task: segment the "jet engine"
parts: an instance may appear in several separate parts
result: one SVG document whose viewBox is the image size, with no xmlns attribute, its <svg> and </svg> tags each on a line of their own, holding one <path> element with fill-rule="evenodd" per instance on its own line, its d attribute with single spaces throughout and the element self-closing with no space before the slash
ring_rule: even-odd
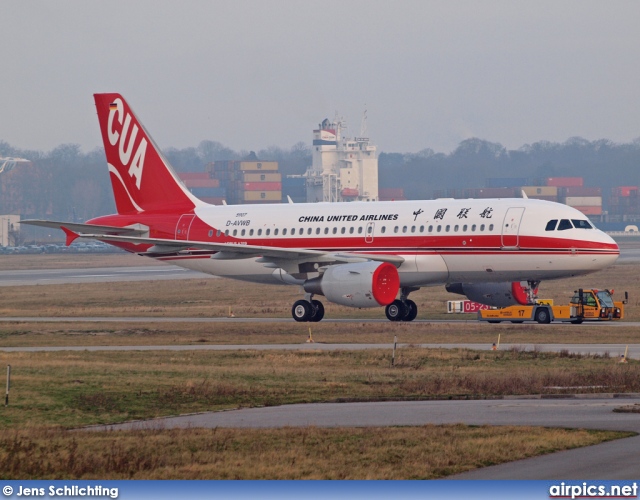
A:
<svg viewBox="0 0 640 500">
<path fill-rule="evenodd" d="M 483 304 L 496 307 L 506 307 L 519 304 L 523 305 L 531 303 L 529 296 L 530 292 L 527 282 L 501 282 L 499 283 L 455 283 L 445 286 L 448 292 L 464 295 L 471 300 Z"/>
<path fill-rule="evenodd" d="M 359 308 L 385 306 L 393 302 L 399 290 L 400 282 L 398 272 L 395 266 L 387 262 L 366 261 L 368 262 L 341 264 L 329 266 L 321 276 L 307 281 L 303 285 L 305 291 L 312 294 L 323 295 L 330 301 L 342 305 Z"/>
</svg>

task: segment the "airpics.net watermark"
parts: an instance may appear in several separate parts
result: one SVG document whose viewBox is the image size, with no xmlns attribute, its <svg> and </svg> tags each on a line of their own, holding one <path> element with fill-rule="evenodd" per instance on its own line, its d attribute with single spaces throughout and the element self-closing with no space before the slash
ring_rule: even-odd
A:
<svg viewBox="0 0 640 500">
<path fill-rule="evenodd" d="M 14 496 L 19 498 L 26 497 L 105 497 L 113 499 L 118 498 L 119 492 L 119 488 L 107 488 L 100 485 L 90 486 L 80 486 L 76 485 L 66 486 L 57 486 L 51 485 L 47 488 L 43 487 L 33 488 L 27 488 L 19 485 L 16 489 L 8 484 L 2 488 L 3 496 L 8 497 Z"/>
<path fill-rule="evenodd" d="M 579 484 L 568 484 L 563 482 L 558 485 L 551 486 L 549 490 L 549 498 L 575 499 L 580 498 L 638 498 L 638 489 L 636 481 L 628 485 L 614 485 L 590 484 L 586 482 Z"/>
</svg>

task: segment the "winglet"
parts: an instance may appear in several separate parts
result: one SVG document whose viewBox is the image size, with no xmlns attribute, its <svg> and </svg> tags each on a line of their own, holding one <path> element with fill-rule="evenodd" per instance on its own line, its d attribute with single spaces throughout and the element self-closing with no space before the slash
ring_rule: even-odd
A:
<svg viewBox="0 0 640 500">
<path fill-rule="evenodd" d="M 79 236 L 79 234 L 72 231 L 63 226 L 61 226 L 61 228 L 64 232 L 66 236 L 66 243 L 65 241 L 66 246 L 70 246 Z"/>
<path fill-rule="evenodd" d="M 523 190 L 521 190 L 522 198 L 524 199 L 528 199 L 528 197 L 525 191 Z"/>
<path fill-rule="evenodd" d="M 293 204 L 294 203 L 290 196 L 288 195 L 287 194 L 287 199 L 289 204 Z"/>
</svg>

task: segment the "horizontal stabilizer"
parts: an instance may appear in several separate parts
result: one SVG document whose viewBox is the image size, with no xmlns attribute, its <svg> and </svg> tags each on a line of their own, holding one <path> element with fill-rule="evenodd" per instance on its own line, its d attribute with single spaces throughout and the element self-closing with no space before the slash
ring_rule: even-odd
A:
<svg viewBox="0 0 640 500">
<path fill-rule="evenodd" d="M 23 220 L 19 223 L 30 225 L 64 230 L 64 228 L 79 233 L 89 232 L 94 233 L 99 232 L 108 234 L 129 235 L 142 235 L 148 232 L 148 228 L 144 226 L 138 227 L 122 227 L 97 225 L 67 222 L 30 219 L 26 220 Z"/>
</svg>

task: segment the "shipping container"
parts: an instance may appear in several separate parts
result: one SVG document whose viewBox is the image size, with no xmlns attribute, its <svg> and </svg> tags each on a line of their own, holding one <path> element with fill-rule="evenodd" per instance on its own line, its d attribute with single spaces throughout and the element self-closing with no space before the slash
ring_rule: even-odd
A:
<svg viewBox="0 0 640 500">
<path fill-rule="evenodd" d="M 191 188 L 190 190 L 195 197 L 202 199 L 208 197 L 215 197 L 213 198 L 222 197 L 226 197 L 226 189 L 219 187 L 208 188 L 206 187 L 197 187 L 195 188 Z"/>
<path fill-rule="evenodd" d="M 237 163 L 237 170 L 246 171 L 278 171 L 278 162 L 252 162 L 242 161 Z"/>
<path fill-rule="evenodd" d="M 240 184 L 240 190 L 247 191 L 282 191 L 282 183 L 278 182 L 246 182 Z"/>
<path fill-rule="evenodd" d="M 464 198 L 510 198 L 521 197 L 519 189 L 510 187 L 495 187 L 491 188 L 478 188 L 468 189 L 464 191 Z"/>
<path fill-rule="evenodd" d="M 545 197 L 553 196 L 557 197 L 558 193 L 558 186 L 522 186 L 521 188 L 529 198 L 530 197 L 546 196 Z"/>
<path fill-rule="evenodd" d="M 281 201 L 282 197 L 282 194 L 280 190 L 275 191 L 246 191 L 238 193 L 237 199 L 244 201 Z"/>
<path fill-rule="evenodd" d="M 602 215 L 602 206 L 572 206 L 577 210 L 578 210 L 584 214 L 587 215 Z"/>
<path fill-rule="evenodd" d="M 210 179 L 210 174 L 207 172 L 178 172 L 177 174 L 180 179 L 184 181 L 191 180 L 206 180 Z"/>
<path fill-rule="evenodd" d="M 602 188 L 598 187 L 565 187 L 559 189 L 559 195 L 564 197 L 581 196 L 602 196 Z"/>
<path fill-rule="evenodd" d="M 551 177 L 546 179 L 546 186 L 565 187 L 582 187 L 584 183 L 584 179 L 581 177 Z"/>
<path fill-rule="evenodd" d="M 378 192 L 379 194 L 379 199 L 387 199 L 387 200 L 404 198 L 404 188 L 379 188 Z"/>
<path fill-rule="evenodd" d="M 203 202 L 214 205 L 224 205 L 226 201 L 226 199 L 223 195 L 223 197 L 206 197 L 200 198 Z"/>
<path fill-rule="evenodd" d="M 616 196 L 625 197 L 634 196 L 638 196 L 638 186 L 619 186 L 612 189 L 612 193 Z"/>
<path fill-rule="evenodd" d="M 220 186 L 220 180 L 213 178 L 208 178 L 204 179 L 190 179 L 184 180 L 184 184 L 185 184 L 187 188 L 216 188 Z"/>
<path fill-rule="evenodd" d="M 602 197 L 594 196 L 589 197 L 585 196 L 581 197 L 565 197 L 565 204 L 573 207 L 582 206 L 602 206 Z"/>
<path fill-rule="evenodd" d="M 528 180 L 525 178 L 515 178 L 502 177 L 498 178 L 485 178 L 485 186 L 488 188 L 518 188 L 528 183 Z"/>
<path fill-rule="evenodd" d="M 239 177 L 238 180 L 245 182 L 282 182 L 282 174 L 278 173 L 264 173 L 246 172 L 242 171 L 238 173 Z"/>
</svg>

